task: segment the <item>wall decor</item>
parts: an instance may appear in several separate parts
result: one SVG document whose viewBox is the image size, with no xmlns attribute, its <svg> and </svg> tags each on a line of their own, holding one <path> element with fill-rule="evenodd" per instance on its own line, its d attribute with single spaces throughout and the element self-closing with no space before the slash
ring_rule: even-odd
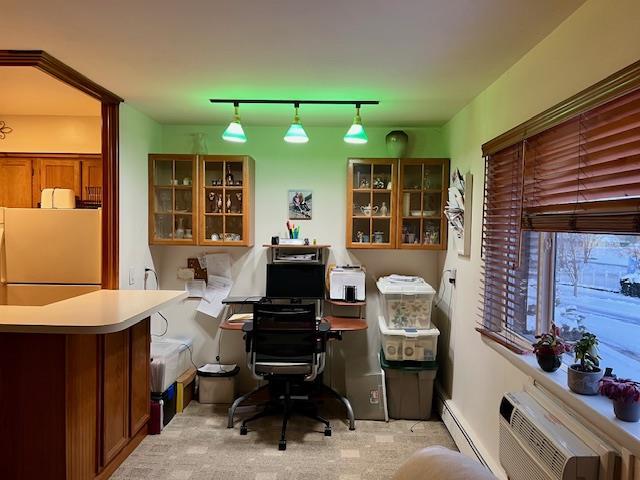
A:
<svg viewBox="0 0 640 480">
<path fill-rule="evenodd" d="M 288 190 L 288 209 L 289 213 L 288 218 L 292 220 L 310 220 L 312 217 L 312 191 L 308 190 Z"/>
<path fill-rule="evenodd" d="M 448 191 L 448 200 L 445 209 L 445 214 L 448 220 L 450 227 L 453 231 L 458 254 L 462 256 L 469 256 L 471 243 L 471 208 L 473 181 L 473 177 L 471 173 L 467 173 L 463 176 L 457 168 L 451 175 L 450 184 Z"/>
<path fill-rule="evenodd" d="M 5 121 L 0 121 L 0 140 L 1 140 L 5 139 L 7 134 L 11 133 L 13 130 L 12 128 L 6 125 Z"/>
</svg>

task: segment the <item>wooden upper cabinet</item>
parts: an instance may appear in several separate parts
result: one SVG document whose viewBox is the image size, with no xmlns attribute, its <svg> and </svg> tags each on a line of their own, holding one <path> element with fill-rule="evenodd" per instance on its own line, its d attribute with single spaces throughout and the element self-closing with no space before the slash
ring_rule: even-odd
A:
<svg viewBox="0 0 640 480">
<path fill-rule="evenodd" d="M 197 169 L 198 163 L 196 155 L 165 154 L 150 154 L 149 159 L 149 244 L 195 245 L 197 241 Z"/>
<path fill-rule="evenodd" d="M 60 159 L 39 159 L 40 191 L 46 188 L 57 188 L 72 189 L 77 197 L 81 197 L 81 166 L 80 161 L 71 159 L 70 160 Z"/>
<path fill-rule="evenodd" d="M 192 245 L 253 246 L 253 210 L 254 160 L 247 156 L 192 155 L 169 154 L 149 154 L 149 244 Z"/>
<path fill-rule="evenodd" d="M 31 159 L 19 158 L 0 158 L 0 207 L 29 208 L 32 206 L 32 182 L 33 168 Z"/>
<path fill-rule="evenodd" d="M 449 159 L 435 158 L 424 158 L 422 159 L 401 159 L 399 163 L 399 173 L 398 198 L 399 202 L 398 224 L 396 244 L 401 249 L 443 250 L 447 248 L 447 223 L 444 210 L 448 196 L 449 174 Z"/>
<path fill-rule="evenodd" d="M 347 184 L 346 241 L 347 248 L 378 249 L 384 249 L 395 248 L 396 243 L 397 193 L 396 195 L 397 159 L 389 159 L 377 158 L 375 159 L 349 159 Z"/>
<path fill-rule="evenodd" d="M 347 248 L 371 249 L 446 249 L 447 225 L 444 210 L 448 194 L 449 160 L 437 158 L 413 159 L 349 159 L 347 181 L 346 244 Z"/>
<path fill-rule="evenodd" d="M 254 161 L 251 157 L 243 156 L 227 156 L 205 155 L 200 157 L 199 180 L 199 217 L 200 227 L 199 245 L 253 246 L 253 196 Z"/>
</svg>

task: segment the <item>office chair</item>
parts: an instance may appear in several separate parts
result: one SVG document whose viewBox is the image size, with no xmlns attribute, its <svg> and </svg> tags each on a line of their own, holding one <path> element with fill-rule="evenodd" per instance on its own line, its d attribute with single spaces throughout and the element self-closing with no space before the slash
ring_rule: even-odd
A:
<svg viewBox="0 0 640 480">
<path fill-rule="evenodd" d="M 261 417 L 282 413 L 283 417 L 281 436 L 278 446 L 279 450 L 286 450 L 286 431 L 288 420 L 294 412 L 313 419 L 325 425 L 324 436 L 331 436 L 331 427 L 329 421 L 317 414 L 317 408 L 309 401 L 309 394 L 313 386 L 313 382 L 324 369 L 327 334 L 330 327 L 326 324 L 317 322 L 315 312 L 315 304 L 302 304 L 292 305 L 259 303 L 254 306 L 253 322 L 249 322 L 244 325 L 245 339 L 248 366 L 254 377 L 260 380 L 267 380 L 270 397 L 266 409 L 241 422 L 240 435 L 247 435 L 247 424 Z"/>
</svg>

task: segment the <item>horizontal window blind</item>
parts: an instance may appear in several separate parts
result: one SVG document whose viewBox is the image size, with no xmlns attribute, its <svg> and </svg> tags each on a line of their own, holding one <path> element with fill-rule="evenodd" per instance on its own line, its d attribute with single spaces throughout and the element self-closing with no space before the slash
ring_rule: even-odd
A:
<svg viewBox="0 0 640 480">
<path fill-rule="evenodd" d="M 522 228 L 542 231 L 564 231 L 630 233 L 640 232 L 640 89 L 593 109 L 524 141 L 523 198 Z"/>
<path fill-rule="evenodd" d="M 506 336 L 509 329 L 518 330 L 525 319 L 526 311 L 526 288 L 523 289 L 522 281 L 524 277 L 520 263 L 522 199 L 523 195 L 522 188 L 523 168 L 522 145 L 518 144 L 491 155 L 486 159 L 485 170 L 484 219 L 483 225 L 482 248 L 484 261 L 481 327 L 493 335 Z"/>
</svg>

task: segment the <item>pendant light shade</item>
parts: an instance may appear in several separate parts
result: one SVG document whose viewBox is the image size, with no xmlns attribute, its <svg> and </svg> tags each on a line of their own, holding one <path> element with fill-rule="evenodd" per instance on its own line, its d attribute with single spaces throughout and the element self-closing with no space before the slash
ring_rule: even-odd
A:
<svg viewBox="0 0 640 480">
<path fill-rule="evenodd" d="M 238 143 L 246 143 L 247 139 L 242 127 L 238 111 L 238 105 L 234 105 L 234 117 L 232 121 L 225 130 L 222 135 L 222 139 L 229 142 Z"/>
<path fill-rule="evenodd" d="M 358 105 L 356 108 L 356 114 L 352 125 L 347 132 L 343 138 L 346 143 L 355 144 L 366 144 L 368 141 L 368 137 L 362 125 L 360 114 L 360 108 Z"/>
<path fill-rule="evenodd" d="M 307 143 L 309 139 L 300 121 L 298 113 L 298 105 L 295 105 L 295 113 L 293 122 L 287 131 L 284 137 L 285 142 L 290 143 L 300 143 L 298 144 Z"/>
</svg>

